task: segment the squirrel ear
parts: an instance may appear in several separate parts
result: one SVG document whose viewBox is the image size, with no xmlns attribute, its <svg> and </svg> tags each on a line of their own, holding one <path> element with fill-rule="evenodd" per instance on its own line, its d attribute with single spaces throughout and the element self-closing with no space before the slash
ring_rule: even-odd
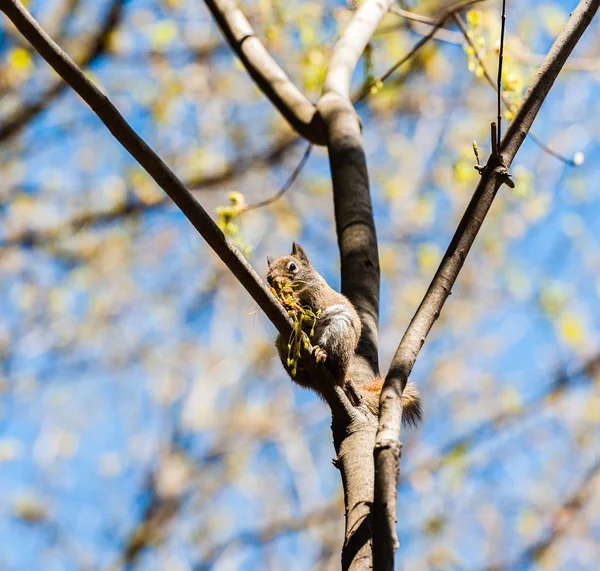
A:
<svg viewBox="0 0 600 571">
<path fill-rule="evenodd" d="M 268 267 L 269 267 L 273 264 L 274 260 L 272 257 L 268 256 L 267 255 L 267 259 Z"/>
<path fill-rule="evenodd" d="M 297 243 L 293 241 L 291 255 L 302 261 L 306 263 L 309 263 L 308 259 L 304 251 L 301 246 Z"/>
</svg>

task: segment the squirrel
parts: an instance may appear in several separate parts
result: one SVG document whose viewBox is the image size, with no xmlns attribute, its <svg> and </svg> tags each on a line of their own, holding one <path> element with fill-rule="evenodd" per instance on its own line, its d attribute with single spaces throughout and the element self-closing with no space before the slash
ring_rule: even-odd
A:
<svg viewBox="0 0 600 571">
<path fill-rule="evenodd" d="M 322 276 L 313 268 L 301 246 L 293 242 L 291 254 L 275 259 L 267 257 L 268 266 L 267 281 L 276 294 L 284 289 L 290 293 L 301 307 L 311 310 L 315 318 L 311 325 L 314 331 L 311 338 L 314 356 L 317 363 L 327 362 L 335 380 L 341 387 L 351 380 L 347 376 L 349 365 L 359 341 L 362 327 L 360 318 L 356 310 L 347 297 L 331 288 Z M 276 341 L 276 345 L 282 364 L 292 379 L 299 385 L 320 393 L 301 363 L 290 364 L 288 340 L 279 335 Z M 407 383 L 402 396 L 403 424 L 416 426 L 421 419 L 420 394 L 413 383 Z M 379 411 L 379 399 L 384 380 L 379 376 L 374 376 L 369 383 L 355 387 L 372 413 L 377 416 Z"/>
</svg>

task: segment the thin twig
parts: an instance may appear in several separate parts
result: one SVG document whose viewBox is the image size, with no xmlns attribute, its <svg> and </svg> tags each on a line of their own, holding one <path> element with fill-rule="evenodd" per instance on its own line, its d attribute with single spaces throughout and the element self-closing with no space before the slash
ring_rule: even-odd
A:
<svg viewBox="0 0 600 571">
<path fill-rule="evenodd" d="M 504 49 L 505 28 L 506 16 L 506 0 L 503 0 L 502 8 L 501 27 L 500 45 L 498 59 L 497 95 L 497 147 L 500 148 L 500 143 L 502 136 L 502 127 L 501 123 L 502 115 L 502 73 Z"/>
<path fill-rule="evenodd" d="M 260 201 L 247 205 L 241 209 L 240 213 L 260 208 L 273 203 L 285 194 L 296 180 L 309 158 L 313 148 L 313 144 L 309 143 L 306 148 L 304 153 L 300 161 L 291 174 L 275 195 Z"/>
<path fill-rule="evenodd" d="M 463 0 L 451 6 L 433 23 L 429 33 L 422 37 L 412 49 L 379 77 L 375 79 L 372 83 L 364 87 L 353 99 L 354 103 L 358 103 L 365 99 L 368 95 L 395 72 L 398 68 L 415 55 L 417 51 L 425 45 L 429 40 L 433 38 L 437 30 L 442 27 L 451 15 L 471 5 L 485 1 L 486 0 Z"/>
</svg>

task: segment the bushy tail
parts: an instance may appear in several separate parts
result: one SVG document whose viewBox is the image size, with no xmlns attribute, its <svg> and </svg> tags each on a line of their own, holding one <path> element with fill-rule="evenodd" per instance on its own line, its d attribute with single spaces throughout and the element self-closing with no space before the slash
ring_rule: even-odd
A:
<svg viewBox="0 0 600 571">
<path fill-rule="evenodd" d="M 414 383 L 408 382 L 403 392 L 401 401 L 402 403 L 402 419 L 403 425 L 408 426 L 416 427 L 422 419 L 422 411 L 420 394 Z M 383 385 L 383 379 L 376 377 L 371 384 L 363 389 L 361 393 L 369 409 L 377 416 L 379 413 L 379 402 L 381 389 Z"/>
<path fill-rule="evenodd" d="M 402 421 L 405 426 L 411 426 L 416 427 L 422 420 L 422 410 L 420 394 L 415 384 L 411 382 L 408 382 L 403 392 L 401 401 L 402 403 Z"/>
</svg>

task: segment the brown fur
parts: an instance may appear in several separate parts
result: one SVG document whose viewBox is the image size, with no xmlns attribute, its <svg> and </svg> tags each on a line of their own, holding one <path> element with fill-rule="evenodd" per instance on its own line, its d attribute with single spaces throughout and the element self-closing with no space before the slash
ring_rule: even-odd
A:
<svg viewBox="0 0 600 571">
<path fill-rule="evenodd" d="M 317 320 L 312 343 L 324 352 L 326 361 L 337 383 L 343 386 L 347 379 L 348 367 L 361 335 L 361 322 L 356 310 L 346 297 L 332 289 L 323 278 L 312 266 L 302 248 L 294 242 L 291 254 L 274 260 L 268 257 L 269 266 L 267 280 L 271 286 L 276 288 L 278 284 L 289 284 L 294 291 L 294 295 L 303 306 L 308 306 L 316 313 L 320 311 L 320 316 Z M 402 397 L 404 424 L 417 424 L 421 417 L 421 410 L 419 393 L 413 383 L 408 383 Z M 377 416 L 379 408 L 379 395 L 384 382 L 380 377 L 374 377 L 370 382 L 357 388 L 370 410 Z M 299 361 L 294 381 L 299 385 L 319 392 Z M 288 350 L 288 341 L 279 336 L 275 342 L 283 365 L 291 377 L 290 368 L 287 364 Z"/>
<path fill-rule="evenodd" d="M 417 426 L 422 418 L 422 412 L 420 394 L 413 382 L 408 382 L 402 394 L 401 400 L 402 408 L 402 422 L 406 425 Z M 384 381 L 380 376 L 375 376 L 369 384 L 362 387 L 360 392 L 368 407 L 374 415 L 378 416 L 380 396 Z"/>
</svg>

